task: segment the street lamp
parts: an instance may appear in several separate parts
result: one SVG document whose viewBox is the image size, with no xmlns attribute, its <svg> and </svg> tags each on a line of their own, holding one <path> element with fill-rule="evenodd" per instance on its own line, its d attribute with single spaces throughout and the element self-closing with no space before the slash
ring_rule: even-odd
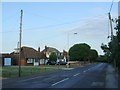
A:
<svg viewBox="0 0 120 90">
<path fill-rule="evenodd" d="M 69 33 L 68 31 L 68 35 L 67 37 L 68 39 L 67 38 L 68 42 L 68 63 L 69 61 Z M 75 32 L 72 34 L 76 35 L 79 33 Z"/>
<path fill-rule="evenodd" d="M 68 46 L 67 48 L 69 52 L 69 31 L 67 37 L 67 43 L 68 41 L 67 45 L 68 43 L 67 47 Z M 72 34 L 76 35 L 79 33 L 75 32 Z"/>
</svg>

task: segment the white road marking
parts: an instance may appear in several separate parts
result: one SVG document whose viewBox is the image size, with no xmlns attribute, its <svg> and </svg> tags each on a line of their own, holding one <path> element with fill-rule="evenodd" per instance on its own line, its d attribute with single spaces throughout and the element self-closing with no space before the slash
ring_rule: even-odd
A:
<svg viewBox="0 0 120 90">
<path fill-rule="evenodd" d="M 78 74 L 76 74 L 72 76 L 77 76 L 81 73 L 76 73 Z"/>
<path fill-rule="evenodd" d="M 52 86 L 53 86 L 60 83 L 69 79 L 70 78 L 66 78 L 62 80 L 51 85 Z"/>
</svg>

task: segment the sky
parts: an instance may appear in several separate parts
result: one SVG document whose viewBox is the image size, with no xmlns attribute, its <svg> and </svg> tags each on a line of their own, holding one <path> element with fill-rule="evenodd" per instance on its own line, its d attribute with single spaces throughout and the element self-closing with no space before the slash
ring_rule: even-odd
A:
<svg viewBox="0 0 120 90">
<path fill-rule="evenodd" d="M 49 47 L 53 47 L 59 50 L 60 51 L 67 50 L 72 46 L 75 44 L 82 43 L 86 43 L 91 46 L 92 49 L 96 49 L 97 50 L 99 54 L 104 54 L 103 53 L 100 47 L 102 42 L 103 43 L 107 44 L 110 40 L 106 37 L 111 34 L 110 33 L 109 22 L 107 13 L 109 12 L 111 4 L 111 2 L 2 2 L 2 31 L 0 31 L 0 35 L 2 35 L 2 39 L 0 39 L 2 50 L 0 50 L 4 53 L 9 53 L 13 51 L 18 46 L 19 38 L 20 17 L 20 13 L 21 9 L 23 10 L 22 27 L 22 46 L 26 46 L 35 48 L 36 50 L 39 46 L 43 51 L 45 45 Z M 114 1 L 111 11 L 112 18 L 116 18 L 118 15 L 118 3 Z"/>
</svg>

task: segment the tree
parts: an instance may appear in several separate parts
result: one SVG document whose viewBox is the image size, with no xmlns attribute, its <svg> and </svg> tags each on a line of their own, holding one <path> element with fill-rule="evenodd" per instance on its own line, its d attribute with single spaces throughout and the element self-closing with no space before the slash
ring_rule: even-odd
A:
<svg viewBox="0 0 120 90">
<path fill-rule="evenodd" d="M 110 53 L 111 55 L 110 49 L 108 45 L 102 43 L 101 46 L 101 48 L 105 54 L 104 56 L 106 57 L 106 60 L 110 62 Z"/>
<path fill-rule="evenodd" d="M 107 56 L 103 55 L 99 55 L 97 59 L 97 62 L 108 62 Z"/>
<path fill-rule="evenodd" d="M 114 63 L 113 64 L 116 68 L 117 66 L 120 72 L 120 17 L 119 15 L 118 19 L 115 20 L 116 25 L 115 30 L 116 28 L 116 35 L 114 36 L 113 37 L 109 43 L 108 42 L 108 46 L 109 47 L 105 48 L 107 46 L 103 45 L 101 47 L 105 53 L 105 55 L 108 55 L 110 63 Z"/>
<path fill-rule="evenodd" d="M 89 58 L 90 62 L 92 62 L 96 61 L 96 60 L 98 57 L 98 53 L 95 49 L 91 49 L 89 53 Z"/>
<path fill-rule="evenodd" d="M 52 52 L 49 57 L 50 62 L 51 61 L 55 61 L 56 63 L 57 59 L 57 56 L 55 52 Z"/>
<path fill-rule="evenodd" d="M 83 61 L 87 60 L 89 55 L 90 47 L 88 44 L 82 43 L 80 44 L 76 44 L 71 47 L 69 51 L 69 59 L 73 61 L 79 60 L 77 61 Z"/>
<path fill-rule="evenodd" d="M 101 46 L 101 48 L 106 55 L 109 54 L 110 50 L 109 52 L 109 47 L 105 44 L 102 43 Z"/>
<path fill-rule="evenodd" d="M 115 20 L 116 25 L 115 30 L 116 28 L 116 38 L 114 40 L 115 46 L 113 44 L 112 47 L 114 47 L 114 49 L 117 51 L 112 53 L 115 55 L 114 58 L 116 62 L 116 65 L 118 68 L 120 72 L 120 17 L 119 15 L 118 19 Z"/>
<path fill-rule="evenodd" d="M 120 69 L 120 17 L 119 15 L 118 19 L 115 20 L 116 25 L 115 30 L 116 28 L 116 36 L 114 36 L 112 40 L 111 41 L 110 43 L 109 41 L 109 45 L 110 51 L 111 53 L 110 58 L 112 62 L 115 67 L 119 67 L 117 68 Z"/>
</svg>

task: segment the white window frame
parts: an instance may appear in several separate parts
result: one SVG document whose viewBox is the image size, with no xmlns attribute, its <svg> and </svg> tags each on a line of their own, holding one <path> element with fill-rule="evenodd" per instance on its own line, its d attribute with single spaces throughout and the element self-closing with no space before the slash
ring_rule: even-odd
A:
<svg viewBox="0 0 120 90">
<path fill-rule="evenodd" d="M 27 59 L 27 63 L 33 63 L 33 59 L 29 58 Z"/>
</svg>

